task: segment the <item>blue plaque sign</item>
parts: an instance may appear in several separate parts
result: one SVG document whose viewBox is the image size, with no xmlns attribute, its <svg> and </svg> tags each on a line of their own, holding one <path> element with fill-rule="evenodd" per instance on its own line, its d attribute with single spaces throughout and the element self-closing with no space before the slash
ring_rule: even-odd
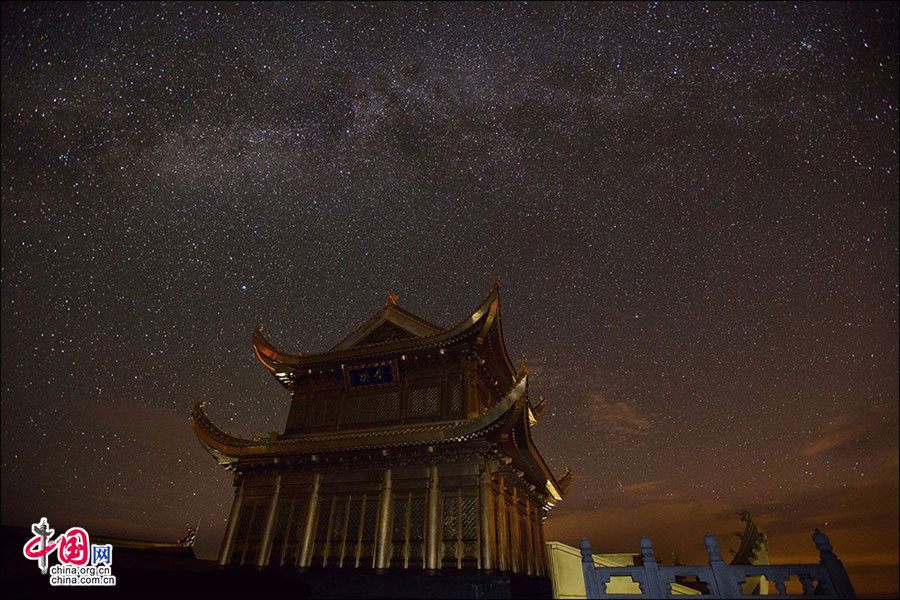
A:
<svg viewBox="0 0 900 600">
<path fill-rule="evenodd" d="M 392 361 L 382 363 L 372 364 L 344 366 L 344 373 L 345 385 L 348 390 L 354 390 L 364 388 L 392 386 L 398 382 L 396 363 Z"/>
</svg>

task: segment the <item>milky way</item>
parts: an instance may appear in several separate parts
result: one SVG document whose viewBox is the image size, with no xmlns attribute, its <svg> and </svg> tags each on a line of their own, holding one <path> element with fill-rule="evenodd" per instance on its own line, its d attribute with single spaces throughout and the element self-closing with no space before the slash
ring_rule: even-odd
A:
<svg viewBox="0 0 900 600">
<path fill-rule="evenodd" d="M 290 397 L 253 357 L 249 336 L 258 322 L 286 350 L 316 351 L 331 346 L 397 292 L 401 307 L 447 326 L 470 314 L 499 276 L 504 332 L 513 361 L 529 361 L 532 393 L 546 396 L 549 416 L 534 429 L 539 447 L 557 473 L 570 464 L 576 473 L 571 495 L 547 520 L 547 538 L 573 543 L 586 534 L 598 551 L 633 551 L 641 534 L 652 536 L 663 559 L 702 560 L 705 530 L 734 546 L 740 508 L 757 514 L 777 562 L 817 560 L 809 536 L 815 526 L 828 532 L 861 591 L 896 591 L 898 552 L 898 4 L 327 4 L 4 4 L 2 12 L 2 523 L 24 527 L 45 515 L 55 527 L 82 525 L 101 533 L 175 539 L 186 521 L 200 522 L 200 554 L 215 556 L 230 506 L 231 480 L 199 446 L 186 420 L 189 408 L 204 398 L 216 423 L 241 435 L 283 429 Z"/>
</svg>

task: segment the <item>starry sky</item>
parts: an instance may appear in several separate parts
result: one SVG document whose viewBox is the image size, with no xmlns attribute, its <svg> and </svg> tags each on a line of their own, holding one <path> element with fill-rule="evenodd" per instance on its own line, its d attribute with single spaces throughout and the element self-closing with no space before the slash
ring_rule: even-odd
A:
<svg viewBox="0 0 900 600">
<path fill-rule="evenodd" d="M 275 343 L 289 350 L 319 351 L 335 343 L 397 293 L 401 307 L 447 327 L 472 312 L 499 276 L 504 332 L 512 361 L 528 360 L 531 392 L 549 400 L 548 416 L 535 429 L 535 439 L 553 469 L 576 471 L 571 496 L 546 521 L 547 538 L 574 544 L 586 534 L 597 552 L 635 552 L 640 535 L 650 535 L 662 560 L 702 561 L 704 532 L 717 533 L 724 552 L 737 545 L 738 509 L 755 513 L 777 562 L 817 561 L 811 530 L 824 528 L 862 593 L 892 593 L 898 586 L 898 4 L 664 4 L 147 4 L 2 4 L 2 521 L 24 527 L 46 515 L 54 527 L 82 525 L 92 532 L 173 540 L 199 520 L 199 555 L 215 557 L 231 503 L 231 479 L 201 448 L 187 422 L 191 405 L 204 398 L 214 422 L 243 435 L 284 429 L 290 397 L 254 358 L 249 337 L 259 321 Z"/>
</svg>

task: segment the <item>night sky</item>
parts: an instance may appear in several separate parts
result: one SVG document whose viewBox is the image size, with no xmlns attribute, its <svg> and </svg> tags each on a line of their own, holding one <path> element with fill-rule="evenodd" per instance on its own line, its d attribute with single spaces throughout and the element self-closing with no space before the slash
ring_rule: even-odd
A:
<svg viewBox="0 0 900 600">
<path fill-rule="evenodd" d="M 257 322 L 285 350 L 317 351 L 331 346 L 398 293 L 400 306 L 446 327 L 471 314 L 499 276 L 505 339 L 514 362 L 529 361 L 531 394 L 548 398 L 548 416 L 535 429 L 536 442 L 555 472 L 576 471 L 571 496 L 549 514 L 546 536 L 572 544 L 587 534 L 596 552 L 636 552 L 641 534 L 652 537 L 661 560 L 702 561 L 704 532 L 718 534 L 724 552 L 737 545 L 738 509 L 751 510 L 768 536 L 774 562 L 818 561 L 810 536 L 816 526 L 828 533 L 860 592 L 895 592 L 898 573 L 898 4 L 361 4 L 5 4 L 2 8 L 2 522 L 25 528 L 45 515 L 56 530 L 81 524 L 92 533 L 174 540 L 200 520 L 199 555 L 215 557 L 232 500 L 232 478 L 201 448 L 187 421 L 191 405 L 203 398 L 215 423 L 245 436 L 284 428 L 290 396 L 255 359 L 249 339 Z"/>
</svg>

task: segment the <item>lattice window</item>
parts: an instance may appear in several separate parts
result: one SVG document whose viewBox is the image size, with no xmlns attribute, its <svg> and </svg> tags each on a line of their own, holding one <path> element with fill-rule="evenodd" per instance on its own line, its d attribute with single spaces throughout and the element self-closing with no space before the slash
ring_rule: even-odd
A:
<svg viewBox="0 0 900 600">
<path fill-rule="evenodd" d="M 398 419 L 400 414 L 400 395 L 398 391 L 360 396 L 350 396 L 347 401 L 347 411 L 344 419 L 345 423 L 371 423 Z"/>
<path fill-rule="evenodd" d="M 461 567 L 476 567 L 479 556 L 478 533 L 478 504 L 476 495 L 462 495 L 460 513 L 461 517 L 460 536 L 462 547 Z"/>
<path fill-rule="evenodd" d="M 344 537 L 347 513 L 347 501 L 345 497 L 337 497 L 334 506 L 328 546 L 326 560 L 339 566 L 341 558 L 341 554 Z"/>
<path fill-rule="evenodd" d="M 421 495 L 415 496 L 410 492 L 397 494 L 394 499 L 393 508 L 391 568 L 423 568 L 425 556 L 425 497 Z"/>
<path fill-rule="evenodd" d="M 288 527 L 291 515 L 293 499 L 289 497 L 281 497 L 277 509 L 273 533 L 271 550 L 269 554 L 268 566 L 279 567 L 282 565 L 286 539 L 289 532 Z"/>
<path fill-rule="evenodd" d="M 372 568 L 375 552 L 375 541 L 379 502 L 377 495 L 369 494 L 363 496 L 363 509 L 362 530 L 360 546 L 360 557 L 359 566 L 365 568 Z"/>
<path fill-rule="evenodd" d="M 391 392 L 380 395 L 383 397 L 383 406 L 382 408 L 384 416 L 383 420 L 394 420 L 400 418 L 400 414 L 401 396 L 400 392 Z"/>
<path fill-rule="evenodd" d="M 449 387 L 448 410 L 450 414 L 456 414 L 461 413 L 463 409 L 462 394 L 462 377 L 458 376 L 455 376 L 450 378 L 448 383 Z"/>
<path fill-rule="evenodd" d="M 385 419 L 387 417 L 382 412 L 384 401 L 382 394 L 376 394 L 360 399 L 358 418 L 358 422 L 367 423 Z"/>
<path fill-rule="evenodd" d="M 361 400 L 358 396 L 346 396 L 345 413 L 343 417 L 343 423 L 354 423 L 359 421 L 359 411 Z"/>
<path fill-rule="evenodd" d="M 318 505 L 318 515 L 314 545 L 313 550 L 313 566 L 320 566 L 324 559 L 326 546 L 328 539 L 329 526 L 333 502 L 333 497 L 328 496 L 324 496 L 320 498 Z"/>
<path fill-rule="evenodd" d="M 478 528 L 478 506 L 477 497 L 473 493 L 457 490 L 451 493 L 445 493 L 442 498 L 442 568 L 474 568 L 478 567 L 479 551 Z"/>
<path fill-rule="evenodd" d="M 341 565 L 346 566 L 355 567 L 358 547 L 362 514 L 362 499 L 352 499 L 350 504 L 347 522 L 345 548 Z"/>
<path fill-rule="evenodd" d="M 329 399 L 322 402 L 323 425 L 333 425 L 336 423 L 339 405 L 337 401 L 333 399 Z"/>
<path fill-rule="evenodd" d="M 255 504 L 253 510 L 248 530 L 242 563 L 244 565 L 254 565 L 256 561 L 257 555 L 265 524 L 267 509 L 267 502 L 262 501 Z"/>
<path fill-rule="evenodd" d="M 314 427 L 319 426 L 334 425 L 336 422 L 338 404 L 335 399 L 331 398 L 311 399 L 309 406 L 309 411 L 307 419 L 308 426 Z"/>
<path fill-rule="evenodd" d="M 462 506 L 461 510 L 462 518 L 461 538 L 464 540 L 477 539 L 478 533 L 477 499 L 475 495 L 462 495 Z"/>
<path fill-rule="evenodd" d="M 412 497 L 410 511 L 409 548 L 409 568 L 423 568 L 425 557 L 425 529 L 426 521 L 425 517 L 426 511 L 426 500 L 424 496 Z"/>
<path fill-rule="evenodd" d="M 435 416 L 440 414 L 440 386 L 424 387 L 410 390 L 409 400 L 408 416 L 412 418 L 431 416 Z"/>
<path fill-rule="evenodd" d="M 319 417 L 321 403 L 322 402 L 310 399 L 308 403 L 306 419 L 306 426 L 313 427 L 320 425 L 321 418 Z"/>
<path fill-rule="evenodd" d="M 394 498 L 393 506 L 392 551 L 391 566 L 405 568 L 406 564 L 405 550 L 406 546 L 408 526 L 408 498 L 406 494 Z"/>
<path fill-rule="evenodd" d="M 454 492 L 453 494 L 445 494 L 442 498 L 442 543 L 443 547 L 442 558 L 442 566 L 454 568 L 458 567 L 458 549 L 460 517 L 459 512 L 460 506 L 458 493 Z"/>
<path fill-rule="evenodd" d="M 300 546 L 302 542 L 302 537 L 306 519 L 306 511 L 308 504 L 308 499 L 305 495 L 295 499 L 292 504 L 292 511 L 285 540 L 285 544 L 283 553 L 282 566 L 287 567 L 295 567 L 299 558 Z"/>
<path fill-rule="evenodd" d="M 235 532 L 232 541 L 230 564 L 236 566 L 242 563 L 246 542 L 247 536 L 256 506 L 256 503 L 251 501 L 245 501 L 242 507 Z"/>
</svg>

